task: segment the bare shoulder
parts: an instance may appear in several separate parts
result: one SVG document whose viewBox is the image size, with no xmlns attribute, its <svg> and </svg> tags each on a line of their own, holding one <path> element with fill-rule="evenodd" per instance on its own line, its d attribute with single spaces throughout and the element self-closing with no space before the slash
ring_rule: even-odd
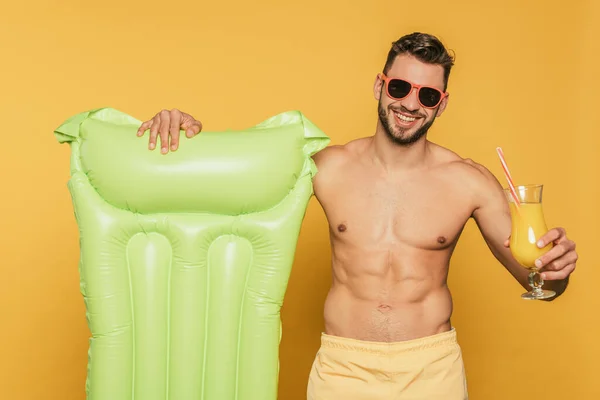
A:
<svg viewBox="0 0 600 400">
<path fill-rule="evenodd" d="M 503 190 L 498 180 L 487 167 L 469 158 L 465 158 L 457 162 L 464 171 L 464 177 L 477 192 L 487 193 L 490 189 L 495 190 Z"/>
<path fill-rule="evenodd" d="M 437 159 L 439 164 L 448 175 L 449 179 L 464 190 L 468 190 L 471 194 L 479 198 L 491 195 L 497 195 L 498 191 L 502 191 L 502 186 L 493 173 L 485 166 L 470 158 L 462 157 L 456 153 L 448 149 L 438 146 L 435 150 Z"/>
<path fill-rule="evenodd" d="M 325 188 L 332 185 L 346 169 L 347 166 L 351 164 L 360 153 L 361 149 L 365 147 L 366 144 L 364 139 L 357 139 L 343 145 L 332 145 L 315 154 L 313 158 L 317 167 L 317 172 L 314 178 L 314 184 L 315 190 L 318 198 L 320 193 L 322 193 Z"/>
<path fill-rule="evenodd" d="M 317 167 L 318 171 L 317 175 L 322 172 L 326 175 L 342 167 L 347 163 L 352 161 L 366 144 L 364 139 L 357 139 L 342 145 L 332 145 L 315 154 L 313 158 Z"/>
<path fill-rule="evenodd" d="M 478 221 L 483 212 L 489 213 L 491 210 L 495 216 L 497 212 L 507 212 L 507 205 L 502 185 L 494 174 L 485 166 L 470 159 L 464 159 L 460 162 L 465 170 L 464 181 L 469 188 L 474 204 L 473 215 Z"/>
<path fill-rule="evenodd" d="M 455 169 L 461 173 L 461 178 L 467 180 L 471 183 L 477 185 L 485 185 L 490 180 L 494 181 L 496 180 L 493 174 L 489 170 L 489 169 L 482 164 L 477 162 L 470 158 L 460 158 L 452 163 Z"/>
<path fill-rule="evenodd" d="M 313 155 L 313 159 L 320 173 L 321 169 L 328 169 L 337 164 L 344 162 L 347 157 L 348 157 L 347 150 L 344 145 L 331 145 Z"/>
</svg>

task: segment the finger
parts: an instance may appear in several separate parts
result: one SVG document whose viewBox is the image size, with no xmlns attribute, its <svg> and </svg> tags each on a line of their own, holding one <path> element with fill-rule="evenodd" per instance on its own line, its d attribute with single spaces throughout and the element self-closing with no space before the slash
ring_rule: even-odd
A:
<svg viewBox="0 0 600 400">
<path fill-rule="evenodd" d="M 150 129 L 149 148 L 150 150 L 154 150 L 156 147 L 158 132 L 160 125 L 161 120 L 160 118 L 160 114 L 158 114 L 153 118 L 153 122 Z"/>
<path fill-rule="evenodd" d="M 542 278 L 542 279 L 550 281 L 551 280 L 561 280 L 566 278 L 571 274 L 572 274 L 575 269 L 575 264 L 569 264 L 559 271 L 551 271 L 545 272 L 541 274 Z"/>
<path fill-rule="evenodd" d="M 194 119 L 190 114 L 182 113 L 183 117 L 181 127 L 183 129 L 186 131 L 186 137 L 190 138 L 198 134 L 202 130 L 202 126 L 201 122 Z"/>
<path fill-rule="evenodd" d="M 181 121 L 182 117 L 179 111 L 175 109 L 171 111 L 170 116 L 171 120 L 170 125 L 170 133 L 171 137 L 170 146 L 172 151 L 174 151 L 178 148 L 180 132 Z"/>
<path fill-rule="evenodd" d="M 542 269 L 542 271 L 558 271 L 564 268 L 568 265 L 573 264 L 577 261 L 577 255 L 573 250 L 562 257 L 555 260 L 551 262 Z"/>
<path fill-rule="evenodd" d="M 554 228 L 549 231 L 538 240 L 537 244 L 539 248 L 542 248 L 555 241 L 567 235 L 563 228 Z"/>
<path fill-rule="evenodd" d="M 137 132 L 137 136 L 142 137 L 146 130 L 147 130 L 152 126 L 153 122 L 152 118 L 151 120 L 146 121 L 143 123 L 141 125 Z"/>
<path fill-rule="evenodd" d="M 555 260 L 565 255 L 570 249 L 562 243 L 555 246 L 546 253 L 536 260 L 535 263 L 536 267 L 540 268 L 544 267 Z"/>
<path fill-rule="evenodd" d="M 196 121 L 192 123 L 190 127 L 186 129 L 186 135 L 189 139 L 190 138 L 196 135 L 202 130 L 202 126 L 201 122 L 197 121 Z"/>
<path fill-rule="evenodd" d="M 160 112 L 161 117 L 161 121 L 159 131 L 161 149 L 161 153 L 164 154 L 168 153 L 169 130 L 170 128 L 170 111 L 164 110 Z"/>
</svg>

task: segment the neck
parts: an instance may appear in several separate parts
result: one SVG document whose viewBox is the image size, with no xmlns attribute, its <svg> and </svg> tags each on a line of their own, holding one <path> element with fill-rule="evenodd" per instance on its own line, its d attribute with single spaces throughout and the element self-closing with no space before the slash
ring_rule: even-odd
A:
<svg viewBox="0 0 600 400">
<path fill-rule="evenodd" d="M 378 126 L 376 133 L 373 138 L 370 146 L 374 161 L 380 164 L 385 170 L 412 169 L 422 167 L 426 163 L 429 152 L 429 143 L 426 138 L 426 135 L 422 137 L 416 142 L 409 145 L 401 145 L 392 141 L 383 130 L 383 127 Z"/>
</svg>

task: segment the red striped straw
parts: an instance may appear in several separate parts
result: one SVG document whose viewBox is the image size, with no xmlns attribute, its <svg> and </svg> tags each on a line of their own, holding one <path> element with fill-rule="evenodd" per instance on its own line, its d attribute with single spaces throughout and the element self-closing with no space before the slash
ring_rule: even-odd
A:
<svg viewBox="0 0 600 400">
<path fill-rule="evenodd" d="M 517 207 L 521 206 L 520 205 L 520 202 L 517 195 L 514 185 L 514 183 L 511 176 L 502 150 L 500 147 L 497 147 L 497 152 L 499 156 L 504 172 L 506 179 L 507 179 L 511 194 Z"/>
</svg>

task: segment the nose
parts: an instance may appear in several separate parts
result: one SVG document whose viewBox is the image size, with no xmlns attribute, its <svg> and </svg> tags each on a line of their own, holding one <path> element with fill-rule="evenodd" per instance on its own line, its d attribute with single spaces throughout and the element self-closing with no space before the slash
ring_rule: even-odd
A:
<svg viewBox="0 0 600 400">
<path fill-rule="evenodd" d="M 418 100 L 417 90 L 416 88 L 412 88 L 411 92 L 401 101 L 401 105 L 407 109 L 407 111 L 411 112 L 415 112 L 419 110 L 421 106 Z"/>
</svg>

